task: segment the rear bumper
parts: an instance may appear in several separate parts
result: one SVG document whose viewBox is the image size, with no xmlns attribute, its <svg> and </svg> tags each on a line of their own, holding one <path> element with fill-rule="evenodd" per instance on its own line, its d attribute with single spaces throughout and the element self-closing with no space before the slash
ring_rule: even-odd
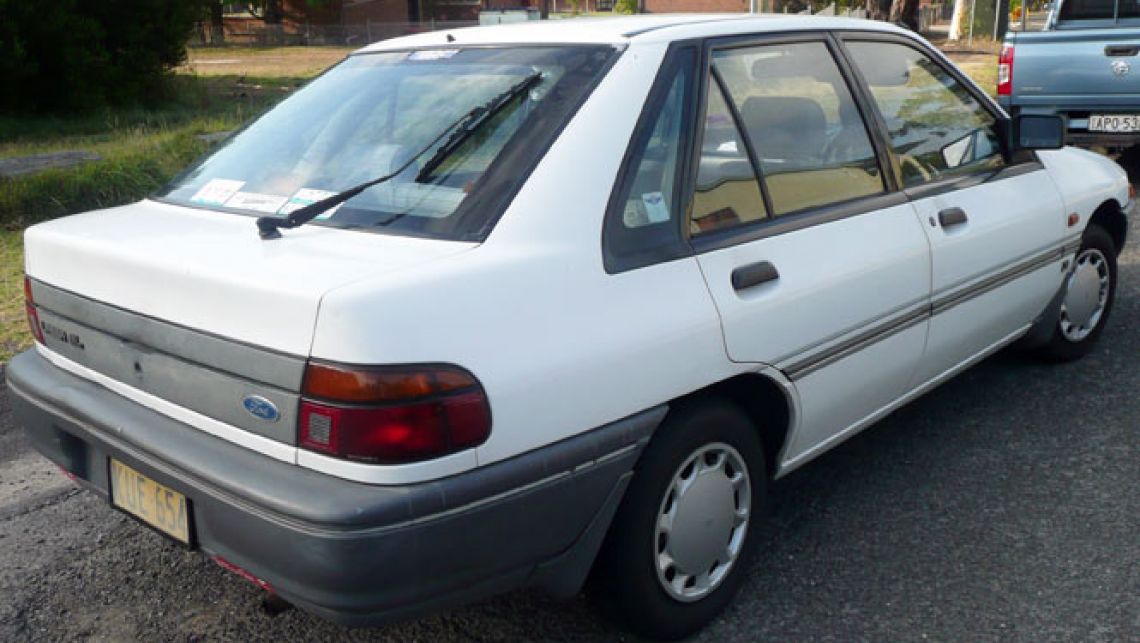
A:
<svg viewBox="0 0 1140 643">
<path fill-rule="evenodd" d="M 998 98 L 1000 104 L 1012 116 L 1019 114 L 1058 115 L 1066 119 L 1066 143 L 1070 145 L 1083 146 L 1099 146 L 1117 148 L 1131 147 L 1140 143 L 1140 132 L 1124 133 L 1093 132 L 1088 130 L 1089 113 L 1128 114 L 1140 112 L 1140 103 L 1133 102 L 1122 106 L 1055 105 L 1013 105 L 1009 97 L 1003 96 Z"/>
<path fill-rule="evenodd" d="M 6 369 L 15 417 L 25 428 L 36 448 L 99 494 L 109 498 L 108 459 L 112 456 L 189 498 L 195 545 L 210 555 L 219 555 L 269 583 L 283 598 L 329 619 L 348 624 L 371 624 L 404 618 L 474 600 L 521 586 L 537 586 L 565 596 L 579 590 L 630 477 L 634 462 L 666 409 L 661 406 L 556 444 L 466 473 L 433 482 L 396 486 L 374 486 L 334 478 L 264 456 L 203 433 L 59 369 L 31 350 L 14 358 Z"/>
</svg>

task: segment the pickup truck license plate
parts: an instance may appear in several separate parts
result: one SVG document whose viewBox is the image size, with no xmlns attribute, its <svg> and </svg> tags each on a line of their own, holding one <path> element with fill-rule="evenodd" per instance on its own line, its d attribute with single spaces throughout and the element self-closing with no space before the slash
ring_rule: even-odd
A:
<svg viewBox="0 0 1140 643">
<path fill-rule="evenodd" d="M 1089 118 L 1089 123 L 1088 127 L 1089 131 L 1110 132 L 1136 132 L 1140 131 L 1140 114 L 1092 114 Z"/>
<path fill-rule="evenodd" d="M 117 460 L 110 459 L 112 504 L 186 545 L 190 545 L 188 506 L 185 496 L 154 481 Z"/>
</svg>

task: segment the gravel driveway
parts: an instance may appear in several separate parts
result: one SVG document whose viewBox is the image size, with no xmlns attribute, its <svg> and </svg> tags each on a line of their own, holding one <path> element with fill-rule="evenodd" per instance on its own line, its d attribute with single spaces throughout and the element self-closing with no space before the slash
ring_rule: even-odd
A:
<svg viewBox="0 0 1140 643">
<path fill-rule="evenodd" d="M 1006 352 L 986 361 L 775 485 L 772 510 L 749 581 L 729 612 L 697 638 L 704 641 L 801 640 L 1043 640 L 1102 641 L 1140 640 L 1140 303 L 1140 226 L 1133 220 L 1130 245 L 1120 260 L 1121 285 L 1111 323 L 1094 353 L 1079 363 L 1057 366 L 1039 364 Z M 366 640 L 375 641 L 624 640 L 625 636 L 599 621 L 583 599 L 561 602 L 522 592 L 446 614 L 387 628 L 346 630 L 293 610 L 273 616 L 264 611 L 258 590 L 199 555 L 183 551 L 72 486 L 55 468 L 33 452 L 11 420 L 5 395 L 0 395 L 0 640 Z"/>
</svg>

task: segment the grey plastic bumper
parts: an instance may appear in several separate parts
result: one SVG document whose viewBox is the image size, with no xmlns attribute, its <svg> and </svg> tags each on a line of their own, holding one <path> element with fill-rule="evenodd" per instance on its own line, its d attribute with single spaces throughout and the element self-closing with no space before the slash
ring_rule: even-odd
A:
<svg viewBox="0 0 1140 643">
<path fill-rule="evenodd" d="M 443 480 L 403 486 L 373 486 L 341 480 L 257 454 L 170 419 L 56 367 L 31 350 L 14 358 L 6 369 L 15 416 L 40 452 L 106 497 L 108 493 L 108 458 L 113 456 L 189 498 L 196 544 L 208 553 L 221 556 L 271 584 L 285 600 L 345 624 L 368 624 L 394 620 L 463 603 L 521 586 L 537 586 L 564 596 L 579 590 L 625 488 L 638 455 L 667 409 L 658 407 L 548 447 Z"/>
</svg>

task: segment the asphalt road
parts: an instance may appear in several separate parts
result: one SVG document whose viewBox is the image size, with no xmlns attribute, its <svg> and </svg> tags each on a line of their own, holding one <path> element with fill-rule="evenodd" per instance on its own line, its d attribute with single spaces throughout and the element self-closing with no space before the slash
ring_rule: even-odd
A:
<svg viewBox="0 0 1140 643">
<path fill-rule="evenodd" d="M 1110 325 L 1094 353 L 1079 363 L 1058 366 L 1041 364 L 1007 352 L 986 361 L 775 485 L 770 516 L 750 578 L 731 609 L 696 638 L 703 641 L 902 640 L 1140 641 L 1140 279 L 1140 224 L 1133 220 L 1132 241 L 1120 260 L 1120 288 Z M 10 418 L 5 395 L 0 397 L 0 640 L 124 640 L 614 641 L 628 638 L 598 619 L 583 598 L 561 603 L 524 591 L 446 614 L 386 628 L 347 630 L 294 610 L 271 616 L 262 609 L 259 591 L 196 553 L 183 551 L 78 489 L 31 449 Z"/>
</svg>

